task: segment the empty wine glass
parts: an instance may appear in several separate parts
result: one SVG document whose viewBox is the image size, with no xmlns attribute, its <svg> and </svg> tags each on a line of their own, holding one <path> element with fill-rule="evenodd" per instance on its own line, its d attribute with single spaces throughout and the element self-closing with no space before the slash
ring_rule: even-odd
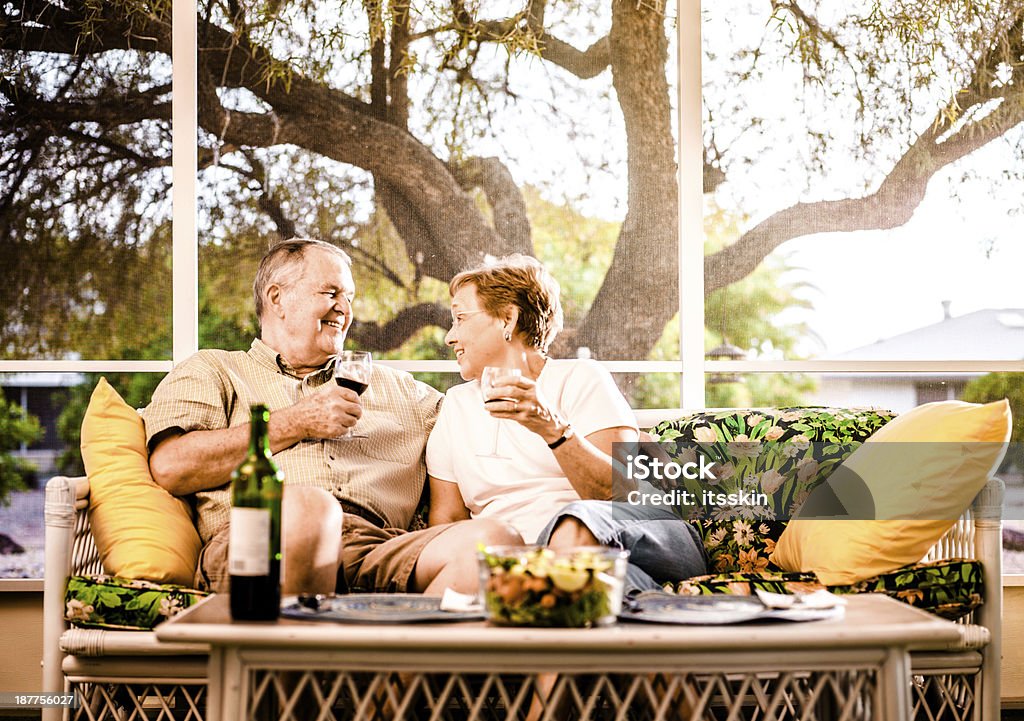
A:
<svg viewBox="0 0 1024 721">
<path fill-rule="evenodd" d="M 521 377 L 522 373 L 519 368 L 487 366 L 482 370 L 480 381 L 480 387 L 484 404 L 503 401 L 514 401 L 515 399 L 494 395 L 495 382 L 498 378 L 511 376 L 517 378 Z M 477 456 L 505 459 L 509 457 L 498 453 L 498 438 L 501 427 L 501 419 L 495 419 L 495 431 L 492 450 L 488 453 L 478 453 Z"/>
<path fill-rule="evenodd" d="M 361 395 L 369 386 L 372 370 L 372 357 L 370 353 L 365 351 L 342 351 L 336 356 L 334 370 L 334 378 L 339 386 L 350 389 Z M 366 438 L 366 434 L 357 434 L 351 428 L 338 439 Z"/>
</svg>

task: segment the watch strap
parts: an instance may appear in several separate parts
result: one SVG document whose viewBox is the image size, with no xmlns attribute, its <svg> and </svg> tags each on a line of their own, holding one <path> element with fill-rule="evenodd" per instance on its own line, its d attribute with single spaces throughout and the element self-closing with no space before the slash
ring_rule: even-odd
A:
<svg viewBox="0 0 1024 721">
<path fill-rule="evenodd" d="M 561 436 L 553 442 L 547 444 L 549 448 L 553 450 L 556 449 L 570 439 L 574 434 L 571 424 L 567 424 L 567 425 Z"/>
</svg>

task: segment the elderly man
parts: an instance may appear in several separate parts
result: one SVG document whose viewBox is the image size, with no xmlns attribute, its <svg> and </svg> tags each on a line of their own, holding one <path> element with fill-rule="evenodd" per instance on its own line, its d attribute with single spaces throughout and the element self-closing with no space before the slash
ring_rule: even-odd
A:
<svg viewBox="0 0 1024 721">
<path fill-rule="evenodd" d="M 465 592 L 476 588 L 475 549 L 477 543 L 519 543 L 518 534 L 499 522 L 454 523 L 407 533 L 426 479 L 423 452 L 441 400 L 440 394 L 406 374 L 375 364 L 369 388 L 362 397 L 333 383 L 332 356 L 341 350 L 351 322 L 355 289 L 348 256 L 335 246 L 316 240 L 294 239 L 273 246 L 261 261 L 254 284 L 256 310 L 261 332 L 248 351 L 202 350 L 179 365 L 161 382 L 144 414 L 153 478 L 175 496 L 195 494 L 202 548 L 195 586 L 226 591 L 228 526 L 230 511 L 229 476 L 248 451 L 249 406 L 260 401 L 271 409 L 269 432 L 271 449 L 287 480 L 283 507 L 284 593 L 331 592 L 344 579 L 350 588 L 369 591 L 421 591 L 438 595 L 447 586 Z M 338 440 L 357 420 L 365 440 Z"/>
</svg>

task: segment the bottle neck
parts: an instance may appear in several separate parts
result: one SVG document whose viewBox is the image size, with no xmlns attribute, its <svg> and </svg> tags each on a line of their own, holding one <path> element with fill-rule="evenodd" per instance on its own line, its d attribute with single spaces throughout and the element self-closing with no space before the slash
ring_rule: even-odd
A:
<svg viewBox="0 0 1024 721">
<path fill-rule="evenodd" d="M 268 425 L 269 421 L 269 411 L 265 405 L 256 405 L 251 408 L 250 439 L 249 450 L 249 454 L 270 457 Z"/>
</svg>

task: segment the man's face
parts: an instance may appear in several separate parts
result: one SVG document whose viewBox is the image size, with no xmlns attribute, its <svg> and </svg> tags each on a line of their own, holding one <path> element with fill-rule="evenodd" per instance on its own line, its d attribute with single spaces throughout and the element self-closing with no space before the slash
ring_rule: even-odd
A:
<svg viewBox="0 0 1024 721">
<path fill-rule="evenodd" d="M 352 322 L 352 304 L 355 288 L 350 269 L 343 259 L 333 253 L 317 248 L 310 248 L 303 254 L 302 267 L 295 280 L 287 284 L 282 293 L 281 299 L 283 339 L 278 344 L 284 347 L 277 348 L 291 365 L 297 368 L 313 368 L 322 366 L 329 358 L 342 350 L 346 334 Z"/>
</svg>

